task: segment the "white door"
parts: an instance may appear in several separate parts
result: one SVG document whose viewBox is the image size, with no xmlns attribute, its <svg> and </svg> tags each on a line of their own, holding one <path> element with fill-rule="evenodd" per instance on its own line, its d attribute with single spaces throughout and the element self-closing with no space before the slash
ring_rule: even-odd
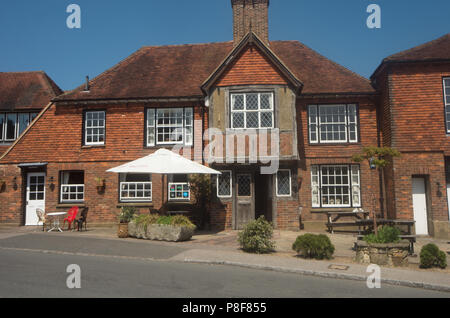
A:
<svg viewBox="0 0 450 318">
<path fill-rule="evenodd" d="M 447 186 L 447 193 L 448 203 L 448 207 L 449 221 L 450 219 L 450 183 L 448 183 Z"/>
<path fill-rule="evenodd" d="M 29 173 L 27 176 L 26 204 L 26 211 L 25 226 L 34 226 L 38 225 L 38 218 L 36 213 L 36 209 L 39 208 L 45 211 L 45 173 Z"/>
<path fill-rule="evenodd" d="M 413 198 L 414 220 L 416 221 L 415 226 L 416 231 L 416 235 L 428 235 L 427 207 L 426 197 L 425 178 L 412 178 L 412 184 L 413 182 L 412 191 Z"/>
</svg>

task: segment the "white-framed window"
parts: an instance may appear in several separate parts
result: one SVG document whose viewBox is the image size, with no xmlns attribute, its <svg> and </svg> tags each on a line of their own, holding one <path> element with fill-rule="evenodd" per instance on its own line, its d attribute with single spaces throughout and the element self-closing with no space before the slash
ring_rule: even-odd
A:
<svg viewBox="0 0 450 318">
<path fill-rule="evenodd" d="M 150 147 L 157 145 L 182 144 L 189 145 L 193 145 L 193 123 L 194 125 L 193 111 L 193 107 L 187 107 L 185 108 L 151 108 L 147 109 L 147 146 Z"/>
<path fill-rule="evenodd" d="M 267 92 L 265 93 L 247 93 L 231 94 L 231 128 L 236 129 L 255 129 L 274 128 L 274 97 L 273 93 Z"/>
<path fill-rule="evenodd" d="M 120 202 L 152 202 L 152 179 L 150 174 L 120 174 L 120 187 L 119 185 Z"/>
<path fill-rule="evenodd" d="M 312 207 L 361 207 L 361 198 L 360 169 L 358 165 L 312 165 L 311 169 Z"/>
<path fill-rule="evenodd" d="M 445 104 L 446 124 L 446 129 L 448 134 L 450 134 L 450 77 L 443 79 L 444 100 Z"/>
<path fill-rule="evenodd" d="M 358 143 L 358 113 L 356 104 L 343 104 L 341 105 L 309 105 L 308 108 L 309 136 L 310 143 L 314 144 L 323 143 Z"/>
<path fill-rule="evenodd" d="M 21 135 L 39 113 L 0 113 L 0 142 L 10 142 L 14 141 Z"/>
<path fill-rule="evenodd" d="M 280 197 L 290 197 L 292 194 L 292 183 L 291 170 L 281 169 L 277 172 L 276 178 L 277 196 Z"/>
<path fill-rule="evenodd" d="M 189 184 L 187 175 L 169 175 L 168 180 L 169 178 L 168 187 L 168 200 L 171 201 L 190 201 L 190 184 Z"/>
<path fill-rule="evenodd" d="M 217 176 L 217 197 L 222 198 L 231 198 L 232 196 L 232 171 L 219 171 L 223 174 Z"/>
<path fill-rule="evenodd" d="M 85 145 L 104 145 L 105 141 L 106 115 L 106 111 L 85 111 Z"/>
<path fill-rule="evenodd" d="M 69 203 L 84 202 L 84 194 L 85 190 L 84 179 L 84 171 L 61 171 L 61 176 L 60 183 L 61 181 L 60 200 L 61 203 Z"/>
</svg>

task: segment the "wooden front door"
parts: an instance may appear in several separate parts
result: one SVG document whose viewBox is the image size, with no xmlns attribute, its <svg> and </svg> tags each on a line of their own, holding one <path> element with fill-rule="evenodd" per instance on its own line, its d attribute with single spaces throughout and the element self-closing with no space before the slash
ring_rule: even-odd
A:
<svg viewBox="0 0 450 318">
<path fill-rule="evenodd" d="M 236 203 L 235 224 L 235 228 L 239 230 L 243 229 L 246 224 L 255 219 L 254 196 L 254 185 L 253 174 L 247 173 L 238 173 L 235 178 L 236 186 Z"/>
</svg>

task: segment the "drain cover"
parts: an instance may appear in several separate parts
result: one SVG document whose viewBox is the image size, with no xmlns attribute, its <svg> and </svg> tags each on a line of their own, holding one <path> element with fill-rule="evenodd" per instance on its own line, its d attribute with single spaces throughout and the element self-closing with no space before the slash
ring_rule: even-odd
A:
<svg viewBox="0 0 450 318">
<path fill-rule="evenodd" d="M 349 266 L 341 265 L 332 264 L 327 268 L 335 270 L 342 270 L 342 271 L 350 269 L 349 268 Z"/>
</svg>

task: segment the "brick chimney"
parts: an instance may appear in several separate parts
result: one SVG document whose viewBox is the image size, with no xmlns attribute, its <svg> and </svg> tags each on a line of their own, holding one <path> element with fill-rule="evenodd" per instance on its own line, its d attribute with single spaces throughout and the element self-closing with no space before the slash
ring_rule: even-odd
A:
<svg viewBox="0 0 450 318">
<path fill-rule="evenodd" d="M 231 0 L 233 11 L 233 21 L 234 43 L 235 46 L 252 30 L 261 40 L 267 44 L 269 44 L 268 33 L 268 16 L 269 0 Z"/>
</svg>

